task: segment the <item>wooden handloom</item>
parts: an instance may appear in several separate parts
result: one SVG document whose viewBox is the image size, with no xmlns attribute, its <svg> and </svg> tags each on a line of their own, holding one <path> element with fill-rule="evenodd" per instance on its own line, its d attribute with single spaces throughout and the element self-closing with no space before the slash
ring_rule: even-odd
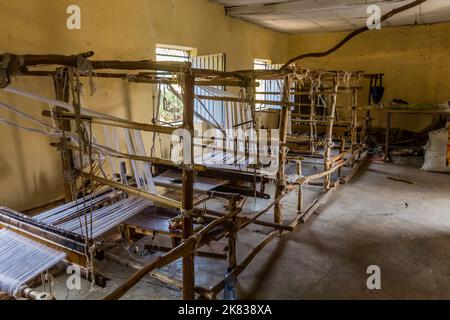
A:
<svg viewBox="0 0 450 320">
<path fill-rule="evenodd" d="M 292 231 L 326 201 L 337 187 L 339 181 L 331 182 L 331 174 L 346 164 L 357 165 L 363 154 L 362 143 L 356 143 L 356 123 L 351 128 L 352 141 L 350 158 L 342 147 L 340 155 L 332 157 L 331 150 L 332 131 L 335 119 L 337 92 L 339 88 L 339 78 L 342 73 L 303 69 L 294 65 L 282 70 L 247 70 L 231 72 L 223 72 L 190 68 L 189 63 L 176 63 L 145 61 L 100 61 L 90 60 L 93 52 L 71 56 L 53 55 L 1 55 L 0 66 L 4 66 L 0 83 L 5 90 L 9 90 L 11 76 L 51 76 L 54 80 L 57 100 L 68 103 L 72 95 L 75 113 L 60 104 L 54 107 L 51 113 L 43 112 L 43 116 L 53 116 L 63 136 L 55 145 L 61 153 L 66 202 L 79 198 L 81 189 L 83 199 L 90 187 L 106 186 L 151 201 L 155 210 L 178 212 L 182 227 L 178 232 L 165 234 L 183 241 L 174 243 L 174 248 L 140 269 L 129 279 L 104 299 L 117 299 L 121 297 L 147 274 L 180 258 L 183 262 L 182 290 L 184 299 L 193 299 L 197 296 L 213 300 L 224 287 L 223 281 L 208 289 L 196 287 L 194 273 L 194 256 L 197 249 L 213 241 L 228 237 L 228 263 L 237 277 L 256 255 L 272 240 Z M 114 176 L 110 180 L 92 171 L 94 148 L 92 142 L 77 146 L 67 140 L 64 135 L 79 130 L 80 125 L 89 127 L 95 124 L 170 135 L 178 128 L 163 125 L 139 123 L 127 120 L 100 117 L 96 114 L 83 114 L 80 100 L 76 98 L 77 91 L 70 92 L 68 83 L 73 82 L 79 86 L 81 77 L 95 77 L 123 79 L 132 82 L 154 84 L 179 84 L 183 89 L 181 95 L 183 103 L 183 122 L 181 126 L 194 136 L 194 116 L 195 86 L 225 86 L 245 89 L 245 97 L 240 98 L 200 96 L 196 98 L 248 103 L 253 116 L 252 125 L 258 134 L 261 127 L 258 123 L 256 105 L 262 103 L 279 107 L 280 147 L 276 150 L 279 163 L 277 173 L 270 175 L 258 173 L 258 167 L 242 169 L 217 167 L 195 162 L 176 164 L 167 159 L 122 153 L 109 156 L 130 160 L 151 163 L 159 177 L 155 176 L 156 184 L 179 193 L 178 200 L 143 190 Z M 291 109 L 300 106 L 300 110 L 294 112 L 302 112 L 300 102 L 292 98 L 297 90 L 304 85 L 305 77 L 312 74 L 325 74 L 330 77 L 332 84 L 328 89 L 332 100 L 330 118 L 327 122 L 326 136 L 328 143 L 324 151 L 325 167 L 323 172 L 309 177 L 298 176 L 294 181 L 288 181 L 285 172 L 286 163 L 291 160 L 301 164 L 301 158 L 289 156 L 288 122 Z M 70 251 L 74 255 L 69 261 L 86 267 L 86 252 L 95 243 L 101 250 L 101 244 L 92 239 L 60 234 L 57 229 L 33 222 L 25 216 L 13 217 L 18 221 L 11 225 L 11 217 L 3 218 L 0 214 L 0 224 L 35 240 Z M 274 228 L 273 232 L 257 245 L 244 260 L 238 263 L 236 253 L 236 241 L 238 232 L 251 224 Z M 240 215 L 246 196 L 267 198 L 263 186 L 271 181 L 276 184 L 276 191 L 273 201 L 264 209 L 254 213 L 252 217 Z M 255 99 L 257 82 L 262 79 L 279 79 L 284 83 L 280 101 L 263 101 Z M 324 185 L 325 195 L 303 211 L 302 186 L 310 181 L 325 178 Z M 299 190 L 299 212 L 290 224 L 285 224 L 281 205 L 283 198 L 294 190 Z M 201 206 L 212 197 L 224 198 L 228 203 L 226 212 L 217 212 Z M 87 149 L 90 153 L 90 170 L 77 170 L 74 166 L 74 158 Z M 146 235 L 148 231 L 165 233 L 167 225 L 158 226 L 162 221 L 149 218 L 149 225 L 141 230 L 140 235 Z M 123 224 L 131 240 L 130 230 L 134 227 L 145 225 L 145 214 L 127 221 Z M 274 222 L 268 222 L 259 218 L 274 207 Z M 202 176 L 214 176 L 215 182 L 202 183 Z M 241 181 L 251 187 L 237 186 L 229 181 Z M 199 217 L 202 222 L 194 229 L 194 223 Z M 66 235 L 73 243 L 67 249 Z M 58 66 L 56 70 L 42 70 L 46 67 Z M 77 181 L 82 181 L 81 188 L 77 187 Z M 193 158 L 194 144 L 190 145 Z M 84 67 L 80 68 L 80 60 Z"/>
</svg>

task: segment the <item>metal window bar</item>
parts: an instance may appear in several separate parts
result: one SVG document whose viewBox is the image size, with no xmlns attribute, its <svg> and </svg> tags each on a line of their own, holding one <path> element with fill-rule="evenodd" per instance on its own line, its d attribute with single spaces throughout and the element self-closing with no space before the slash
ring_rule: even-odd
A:
<svg viewBox="0 0 450 320">
<path fill-rule="evenodd" d="M 196 100 L 194 106 L 196 113 L 213 123 L 219 123 L 223 127 L 225 127 L 225 103 L 222 101 L 204 100 L 201 102 Z M 201 56 L 191 57 L 190 59 L 193 68 L 207 69 L 219 71 L 226 71 L 226 54 L 222 53 L 220 54 L 216 54 Z M 214 96 L 209 92 L 207 92 L 200 87 L 195 87 L 195 95 Z M 221 90 L 225 90 L 225 87 L 221 86 L 217 86 L 216 88 Z"/>
<path fill-rule="evenodd" d="M 156 61 L 167 61 L 186 62 L 190 62 L 190 52 L 187 50 L 163 47 L 156 47 Z M 160 109 L 160 115 L 158 120 L 170 124 L 177 124 L 180 122 L 179 119 L 182 119 L 182 112 L 181 101 L 179 101 L 180 105 L 178 108 L 174 105 L 174 111 L 173 119 L 165 118 L 164 105 L 163 101 L 165 96 L 161 95 Z M 163 84 L 160 89 L 168 95 L 172 95 L 168 86 Z M 176 85 L 171 86 L 178 92 L 181 93 L 181 88 Z M 161 77 L 172 77 L 172 75 L 161 75 Z M 176 101 L 178 99 L 172 99 Z"/>
<path fill-rule="evenodd" d="M 264 94 L 257 94 L 257 100 L 263 100 L 276 101 L 281 102 L 282 96 L 283 80 L 260 80 L 260 86 L 258 90 L 260 92 L 267 92 Z M 261 60 L 255 60 L 255 70 L 273 70 L 281 68 L 283 66 L 280 64 L 271 64 L 267 61 Z M 258 104 L 257 107 L 259 109 L 264 109 L 268 108 L 279 109 L 282 107 L 278 106 L 274 106 L 270 105 Z M 281 94 L 271 94 L 278 91 Z M 267 94 L 268 91 L 270 94 Z"/>
</svg>

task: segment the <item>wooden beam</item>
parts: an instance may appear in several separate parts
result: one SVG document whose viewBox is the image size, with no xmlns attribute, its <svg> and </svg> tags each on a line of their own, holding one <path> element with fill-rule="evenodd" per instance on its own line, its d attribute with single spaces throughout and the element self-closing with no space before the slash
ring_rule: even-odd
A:
<svg viewBox="0 0 450 320">
<path fill-rule="evenodd" d="M 237 218 L 235 215 L 232 220 L 232 225 L 231 229 L 228 234 L 228 256 L 229 268 L 233 269 L 236 267 L 237 263 L 236 245 L 237 241 L 237 235 L 238 231 L 237 222 Z M 237 209 L 236 204 L 236 200 L 232 198 L 229 202 L 229 206 L 228 209 L 229 213 L 234 213 Z"/>
<path fill-rule="evenodd" d="M 65 149 L 66 140 L 64 137 L 59 140 L 62 146 L 61 150 L 62 171 L 64 182 L 64 188 L 65 200 L 67 203 L 75 200 L 77 190 L 74 166 L 74 156 L 72 150 Z M 70 98 L 69 77 L 67 69 L 62 69 L 53 75 L 53 80 L 56 99 L 66 102 L 69 102 Z M 58 128 L 65 132 L 71 132 L 71 124 L 69 120 L 60 119 L 57 123 Z M 62 107 L 55 107 L 53 111 L 60 112 L 64 110 Z"/>
<path fill-rule="evenodd" d="M 293 231 L 293 228 L 287 225 L 279 224 L 274 223 L 261 220 L 253 220 L 252 218 L 243 216 L 237 216 L 237 220 L 239 224 L 239 225 L 244 224 L 247 226 L 249 223 L 252 224 L 268 227 L 284 231 Z M 225 214 L 211 210 L 207 209 L 205 214 L 210 215 L 216 217 L 223 217 L 226 215 Z M 195 211 L 196 214 L 201 215 L 205 213 L 205 210 L 201 208 L 196 208 Z"/>
<path fill-rule="evenodd" d="M 353 6 L 367 5 L 365 1 L 359 0 L 335 0 L 331 1 L 327 0 L 303 0 L 299 1 L 275 1 L 272 3 L 241 5 L 242 2 L 236 0 L 237 4 L 226 8 L 227 14 L 231 16 L 239 16 L 239 17 L 251 15 L 270 15 L 275 16 L 285 14 L 291 14 L 306 13 L 310 15 L 315 11 L 322 10 L 344 9 Z"/>
<path fill-rule="evenodd" d="M 82 171 L 81 175 L 87 179 L 91 178 L 95 181 L 101 184 L 113 187 L 129 193 L 149 200 L 169 207 L 177 209 L 181 209 L 181 202 L 162 196 L 144 191 L 140 189 L 102 178 L 98 176 L 89 174 Z"/>
<path fill-rule="evenodd" d="M 279 156 L 277 178 L 277 182 L 275 195 L 275 199 L 278 199 L 284 192 L 286 187 L 285 176 L 285 169 L 287 149 L 286 145 L 288 129 L 289 115 L 290 110 L 287 105 L 283 104 L 280 117 L 280 139 Z M 282 204 L 280 200 L 275 206 L 274 211 L 274 222 L 277 224 L 282 224 L 283 220 L 282 211 Z M 284 81 L 283 90 L 282 103 L 289 101 L 290 97 L 289 93 L 290 87 L 290 81 L 289 76 L 286 76 Z"/>
<path fill-rule="evenodd" d="M 195 77 L 189 73 L 184 73 L 183 94 L 183 125 L 184 129 L 189 131 L 190 135 L 190 141 L 183 141 L 184 145 L 184 152 L 188 152 L 190 157 L 190 164 L 194 164 L 194 147 L 193 143 L 194 135 L 194 104 L 195 94 L 194 90 L 195 86 Z M 184 166 L 183 171 L 182 202 L 183 218 L 182 229 L 183 227 L 183 238 L 187 239 L 191 237 L 193 233 L 193 217 L 192 217 L 194 206 L 193 200 L 194 194 L 194 171 Z M 194 254 L 191 250 L 183 256 L 183 300 L 194 300 L 195 296 L 195 269 Z"/>
<path fill-rule="evenodd" d="M 363 165 L 364 166 L 368 159 L 368 155 L 367 152 L 366 152 L 362 159 L 357 162 L 346 176 L 340 180 L 340 183 L 345 184 L 347 184 L 354 176 L 360 169 Z"/>
<path fill-rule="evenodd" d="M 309 176 L 303 177 L 299 179 L 295 182 L 295 184 L 300 185 L 302 185 L 309 182 L 310 181 L 316 180 L 322 178 L 327 175 L 330 175 L 341 167 L 345 165 L 348 161 L 340 160 L 342 161 L 338 161 L 333 167 L 326 171 L 320 172 L 322 173 L 314 174 Z"/>
<path fill-rule="evenodd" d="M 191 251 L 194 249 L 196 241 L 194 237 L 190 237 L 180 245 L 169 252 L 157 258 L 140 269 L 132 275 L 129 279 L 116 289 L 104 298 L 103 300 L 116 300 L 120 298 L 127 292 L 144 277 L 151 272 L 166 265 L 167 265 L 176 260 L 186 253 Z"/>
<path fill-rule="evenodd" d="M 316 212 L 317 209 L 321 206 L 325 204 L 330 200 L 339 183 L 335 183 L 334 187 L 330 187 L 315 204 L 306 211 L 301 217 L 300 222 L 304 223 L 310 218 L 312 214 Z"/>
<path fill-rule="evenodd" d="M 90 121 L 91 123 L 104 125 L 132 129 L 149 132 L 154 132 L 171 135 L 175 130 L 180 128 L 174 127 L 164 126 L 142 123 L 135 122 L 117 118 L 111 119 L 93 115 L 82 115 L 81 119 L 83 120 Z M 76 120 L 75 114 L 67 112 L 62 112 L 60 111 L 55 113 L 57 119 L 66 120 Z M 45 110 L 41 113 L 45 116 L 52 116 L 48 110 Z"/>
<path fill-rule="evenodd" d="M 137 271 L 143 268 L 143 265 L 131 260 L 123 258 L 119 256 L 109 252 L 105 252 L 105 258 L 111 261 L 128 267 L 136 271 Z M 172 278 L 161 273 L 156 271 L 152 271 L 148 275 L 164 283 L 175 287 L 179 289 L 183 288 L 182 287 L 182 282 L 176 278 Z"/>
<path fill-rule="evenodd" d="M 330 163 L 331 154 L 333 146 L 333 129 L 335 117 L 336 116 L 337 96 L 339 83 L 337 75 L 333 78 L 334 86 L 334 94 L 332 98 L 333 99 L 331 108 L 329 116 L 329 121 L 327 125 L 327 129 L 325 139 L 326 143 L 324 153 L 324 171 L 328 171 L 332 167 L 332 163 Z M 331 173 L 324 177 L 324 191 L 326 191 L 330 188 L 331 184 Z"/>
<path fill-rule="evenodd" d="M 164 159 L 153 157 L 142 156 L 136 155 L 119 152 L 110 156 L 122 159 L 127 159 L 146 162 L 172 168 L 180 168 L 182 165 L 175 164 L 172 160 Z M 206 171 L 207 167 L 204 165 L 195 164 L 192 166 L 195 171 Z M 64 146 L 68 149 L 79 151 L 80 149 L 79 147 L 71 144 Z M 62 145 L 59 143 L 51 143 L 50 145 L 54 147 L 59 147 Z M 98 152 L 94 147 L 93 152 Z"/>
<path fill-rule="evenodd" d="M 202 100 L 221 101 L 237 102 L 244 103 L 250 103 L 250 101 L 249 100 L 245 98 L 227 97 L 208 96 L 202 95 L 198 95 L 197 97 Z M 266 100 L 255 100 L 254 102 L 257 104 L 261 104 L 279 106 L 297 106 L 298 104 L 291 102 L 289 102 L 289 100 L 282 101 Z"/>
<path fill-rule="evenodd" d="M 261 241 L 255 247 L 240 264 L 236 266 L 232 272 L 235 277 L 238 277 L 253 260 L 259 252 L 265 248 L 269 243 L 280 235 L 280 231 L 274 231 L 267 236 Z M 212 288 L 210 290 L 213 294 L 214 299 L 224 288 L 225 282 L 222 280 Z"/>
</svg>

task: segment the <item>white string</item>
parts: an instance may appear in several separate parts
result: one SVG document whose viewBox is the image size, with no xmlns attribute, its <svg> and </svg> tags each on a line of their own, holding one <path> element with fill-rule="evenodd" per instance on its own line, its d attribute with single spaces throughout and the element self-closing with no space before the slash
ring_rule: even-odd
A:
<svg viewBox="0 0 450 320">
<path fill-rule="evenodd" d="M 139 161 L 142 166 L 143 173 L 145 180 L 146 186 L 146 190 L 152 193 L 157 193 L 156 187 L 154 183 L 153 178 L 151 171 L 151 163 L 147 162 L 145 162 Z M 133 130 L 133 136 L 137 155 L 142 156 L 146 156 L 146 153 L 144 144 L 141 132 L 137 130 Z"/>
<path fill-rule="evenodd" d="M 86 225 L 85 221 L 81 218 L 81 223 L 78 218 L 84 215 L 84 211 L 92 212 L 92 238 L 96 238 L 110 230 L 124 221 L 141 212 L 151 204 L 148 200 L 135 197 L 131 197 L 117 201 L 112 204 L 108 204 L 120 194 L 115 191 L 111 190 L 86 196 L 85 200 L 86 206 L 86 211 L 78 205 L 78 200 L 44 212 L 38 215 L 33 217 L 34 220 L 57 227 L 60 229 L 78 234 L 84 236 Z"/>
<path fill-rule="evenodd" d="M 225 118 L 223 122 L 224 128 L 230 130 L 227 134 L 237 132 L 237 146 L 235 146 L 234 140 L 235 136 L 220 137 L 227 140 L 216 139 L 213 144 L 209 145 L 205 150 L 214 150 L 202 155 L 202 162 L 211 165 L 233 165 L 235 164 L 240 168 L 244 167 L 253 162 L 253 158 L 245 154 L 245 145 L 244 141 L 245 137 L 249 137 L 250 141 L 250 153 L 256 154 L 256 143 L 252 143 L 252 139 L 256 139 L 255 135 L 249 129 L 253 129 L 253 122 L 245 125 L 242 124 L 253 120 L 251 111 L 247 102 L 237 102 L 223 101 L 225 112 Z M 240 96 L 219 88 L 214 87 L 200 86 L 199 89 L 203 91 L 208 95 L 214 97 L 243 98 Z M 235 160 L 235 150 L 238 153 Z M 225 155 L 222 149 L 225 147 Z M 233 130 L 237 128 L 239 130 Z"/>
<path fill-rule="evenodd" d="M 22 236 L 16 234 L 3 228 L 0 232 L 0 290 L 13 296 L 17 294 L 21 286 L 22 286 L 43 272 L 49 269 L 65 258 L 65 254 L 44 246 Z"/>
<path fill-rule="evenodd" d="M 135 197 L 131 197 L 129 198 L 123 199 L 105 207 L 92 211 L 92 238 L 94 239 L 99 237 L 110 230 L 114 228 L 121 223 L 126 220 L 141 212 L 151 204 L 148 200 Z M 72 219 L 60 224 L 55 225 L 64 230 L 72 232 L 81 235 L 85 229 L 86 225 L 84 220 L 81 221 L 81 226 L 78 219 Z"/>
</svg>

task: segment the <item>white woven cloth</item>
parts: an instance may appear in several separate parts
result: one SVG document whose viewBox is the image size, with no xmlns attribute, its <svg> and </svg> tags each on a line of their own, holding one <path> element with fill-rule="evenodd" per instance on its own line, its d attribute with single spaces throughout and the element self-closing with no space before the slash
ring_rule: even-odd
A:
<svg viewBox="0 0 450 320">
<path fill-rule="evenodd" d="M 0 232 L 0 290 L 13 296 L 17 294 L 21 286 L 52 267 L 65 258 L 65 253 L 60 252 L 40 244 L 3 228 Z"/>
</svg>

